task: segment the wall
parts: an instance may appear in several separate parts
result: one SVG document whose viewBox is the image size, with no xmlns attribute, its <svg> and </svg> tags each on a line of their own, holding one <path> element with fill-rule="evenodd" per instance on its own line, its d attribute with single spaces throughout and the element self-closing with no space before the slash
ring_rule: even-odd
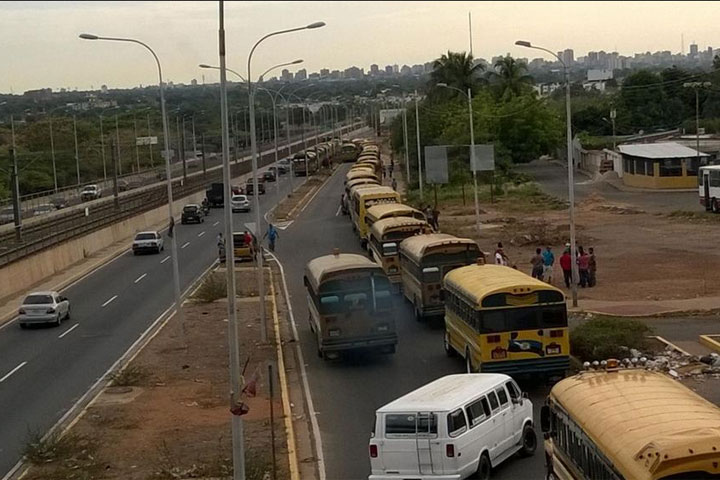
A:
<svg viewBox="0 0 720 480">
<path fill-rule="evenodd" d="M 685 162 L 682 162 L 682 176 L 664 177 L 659 177 L 659 164 L 657 161 L 653 163 L 654 171 L 654 176 L 631 174 L 621 169 L 624 173 L 622 178 L 624 185 L 641 188 L 662 189 L 688 189 L 697 188 L 697 175 L 687 176 Z"/>
</svg>

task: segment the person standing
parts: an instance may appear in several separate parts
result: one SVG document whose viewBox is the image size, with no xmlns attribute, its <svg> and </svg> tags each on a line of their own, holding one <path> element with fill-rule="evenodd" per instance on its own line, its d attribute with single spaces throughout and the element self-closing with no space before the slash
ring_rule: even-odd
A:
<svg viewBox="0 0 720 480">
<path fill-rule="evenodd" d="M 438 222 L 440 213 L 436 205 L 435 208 L 433 208 L 431 212 L 432 224 L 433 227 L 436 232 L 439 231 L 439 224 Z"/>
<path fill-rule="evenodd" d="M 586 253 L 581 245 L 579 248 L 579 255 L 577 261 L 579 272 L 579 284 L 581 288 L 585 288 L 589 283 L 589 256 L 587 252 Z"/>
<path fill-rule="evenodd" d="M 391 188 L 394 190 L 397 190 L 397 181 L 393 176 L 391 184 Z"/>
<path fill-rule="evenodd" d="M 263 237 L 263 240 L 266 236 L 268 238 L 270 250 L 272 252 L 274 252 L 275 248 L 275 244 L 276 240 L 279 236 L 277 231 L 273 225 L 269 223 L 267 231 Z"/>
<path fill-rule="evenodd" d="M 536 254 L 531 258 L 530 262 L 532 266 L 531 272 L 531 276 L 538 279 L 542 281 L 543 280 L 544 262 L 542 254 L 542 248 L 536 248 Z"/>
<path fill-rule="evenodd" d="M 563 272 L 564 280 L 566 288 L 570 288 L 571 283 L 572 279 L 572 261 L 569 249 L 565 249 L 559 261 L 561 268 Z"/>
<path fill-rule="evenodd" d="M 594 252 L 594 248 L 590 246 L 589 250 L 588 269 L 588 286 L 591 287 L 595 286 L 596 282 L 596 269 L 597 267 L 596 262 L 596 258 Z"/>
<path fill-rule="evenodd" d="M 552 247 L 546 245 L 546 250 L 542 253 L 543 263 L 543 273 L 544 281 L 548 283 L 548 284 L 552 284 L 555 258 L 552 251 Z"/>
<path fill-rule="evenodd" d="M 495 252 L 495 263 L 496 265 L 500 265 L 507 266 L 508 264 L 508 258 L 506 254 L 504 253 L 503 246 L 501 242 L 498 242 L 496 251 Z"/>
</svg>

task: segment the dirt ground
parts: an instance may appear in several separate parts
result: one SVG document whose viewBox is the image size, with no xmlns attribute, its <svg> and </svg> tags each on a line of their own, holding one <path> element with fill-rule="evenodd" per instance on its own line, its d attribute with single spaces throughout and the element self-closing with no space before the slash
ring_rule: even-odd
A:
<svg viewBox="0 0 720 480">
<path fill-rule="evenodd" d="M 56 454 L 49 456 L 50 461 L 41 458 L 25 478 L 29 480 L 92 479 L 140 480 L 213 477 L 228 478 L 232 474 L 227 329 L 227 301 L 222 299 L 210 303 L 187 302 L 185 306 L 185 335 L 177 322 L 168 324 L 131 363 L 115 383 L 121 385 L 108 388 L 71 429 L 70 433 L 54 445 Z M 257 377 L 257 396 L 242 396 L 250 411 L 243 417 L 246 452 L 246 473 L 248 479 L 264 479 L 272 469 L 268 362 L 276 365 L 273 328 L 268 328 L 269 344 L 260 344 L 256 284 L 253 268 L 247 268 L 237 273 L 241 364 L 247 363 L 245 377 L 247 381 Z M 275 372 L 273 376 L 277 479 L 290 478 L 279 382 Z M 268 313 L 273 303 L 267 302 Z"/>
<path fill-rule="evenodd" d="M 593 195 L 576 206 L 577 246 L 594 247 L 598 266 L 597 285 L 593 288 L 579 289 L 579 298 L 610 300 L 648 300 L 693 298 L 720 294 L 720 252 L 713 247 L 720 232 L 720 223 L 702 215 L 650 214 L 631 206 L 610 202 L 598 195 Z M 492 261 L 497 242 L 502 242 L 511 264 L 515 264 L 521 270 L 530 272 L 530 261 L 536 247 L 552 246 L 556 259 L 553 283 L 564 288 L 561 270 L 558 263 L 565 243 L 569 241 L 568 210 L 553 203 L 548 210 L 538 203 L 522 203 L 525 199 L 508 201 L 501 198 L 496 204 L 482 203 L 480 234 L 476 232 L 474 221 L 474 208 L 470 200 L 465 207 L 460 201 L 441 202 L 440 228 L 443 232 L 475 238 Z"/>
</svg>

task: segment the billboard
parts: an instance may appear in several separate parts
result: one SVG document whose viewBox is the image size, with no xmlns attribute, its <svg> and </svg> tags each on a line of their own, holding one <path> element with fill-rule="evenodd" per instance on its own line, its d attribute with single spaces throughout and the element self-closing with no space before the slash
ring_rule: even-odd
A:
<svg viewBox="0 0 720 480">
<path fill-rule="evenodd" d="M 403 109 L 382 109 L 379 111 L 380 125 L 389 125 L 397 116 L 402 115 Z"/>
<path fill-rule="evenodd" d="M 145 137 L 136 137 L 136 145 L 139 146 L 150 145 L 154 145 L 158 144 L 158 137 L 156 136 L 147 136 Z"/>
<path fill-rule="evenodd" d="M 471 149 L 471 171 L 492 171 L 495 169 L 494 152 L 494 144 L 483 144 L 474 146 L 474 156 Z"/>
<path fill-rule="evenodd" d="M 426 146 L 424 149 L 426 182 L 430 184 L 447 184 L 449 180 L 448 173 L 447 146 Z"/>
</svg>

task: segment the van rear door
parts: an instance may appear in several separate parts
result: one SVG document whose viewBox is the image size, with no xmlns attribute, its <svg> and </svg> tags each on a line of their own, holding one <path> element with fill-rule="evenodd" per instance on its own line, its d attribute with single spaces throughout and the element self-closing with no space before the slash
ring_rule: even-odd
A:
<svg viewBox="0 0 720 480">
<path fill-rule="evenodd" d="M 439 445 L 437 418 L 437 414 L 429 412 L 419 413 L 392 413 L 384 414 L 384 431 L 382 443 L 379 447 L 383 465 L 385 469 L 384 473 L 404 475 L 425 475 L 442 473 L 442 458 Z"/>
</svg>

